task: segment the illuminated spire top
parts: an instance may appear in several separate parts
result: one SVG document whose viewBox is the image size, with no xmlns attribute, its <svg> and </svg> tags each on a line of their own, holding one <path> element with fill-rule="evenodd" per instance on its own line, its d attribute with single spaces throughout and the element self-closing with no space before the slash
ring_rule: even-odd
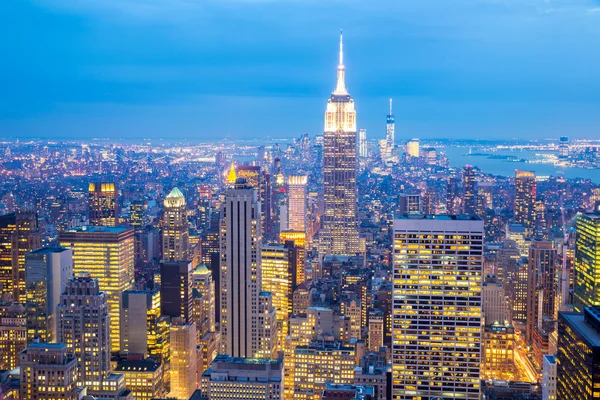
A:
<svg viewBox="0 0 600 400">
<path fill-rule="evenodd" d="M 237 179 L 237 175 L 236 175 L 234 163 L 232 161 L 230 168 L 230 170 L 226 179 L 227 183 L 231 184 L 235 184 L 235 183 Z"/>
<path fill-rule="evenodd" d="M 393 115 L 392 108 L 392 99 L 391 97 L 389 101 L 390 107 L 389 115 Z"/>
<path fill-rule="evenodd" d="M 335 89 L 333 93 L 335 95 L 346 95 L 348 94 L 347 90 L 345 86 L 345 69 L 343 61 L 343 35 L 341 30 L 340 33 L 340 42 L 339 59 L 339 63 L 337 71 L 337 84 Z"/>
</svg>

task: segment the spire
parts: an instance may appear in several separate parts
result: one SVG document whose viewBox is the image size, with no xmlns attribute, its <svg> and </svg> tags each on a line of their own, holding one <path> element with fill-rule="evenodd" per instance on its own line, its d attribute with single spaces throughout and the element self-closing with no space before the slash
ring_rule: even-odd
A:
<svg viewBox="0 0 600 400">
<path fill-rule="evenodd" d="M 389 101 L 390 107 L 389 115 L 393 115 L 392 108 L 392 99 L 391 97 Z"/>
<path fill-rule="evenodd" d="M 337 71 L 337 84 L 335 89 L 333 93 L 335 95 L 346 95 L 348 94 L 347 90 L 345 86 L 345 67 L 343 61 L 343 33 L 344 32 L 340 31 L 340 42 L 339 59 L 339 63 Z"/>
<path fill-rule="evenodd" d="M 235 183 L 237 178 L 235 170 L 235 166 L 233 162 L 232 161 L 230 168 L 230 170 L 226 179 L 227 183 L 232 184 L 234 184 Z"/>
</svg>

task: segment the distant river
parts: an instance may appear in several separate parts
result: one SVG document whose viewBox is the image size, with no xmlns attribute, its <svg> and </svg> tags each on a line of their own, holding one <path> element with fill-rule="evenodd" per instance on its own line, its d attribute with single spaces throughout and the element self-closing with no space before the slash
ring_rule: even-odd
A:
<svg viewBox="0 0 600 400">
<path fill-rule="evenodd" d="M 482 172 L 494 175 L 507 176 L 515 176 L 515 169 L 520 169 L 534 172 L 539 176 L 563 176 L 569 179 L 579 178 L 590 179 L 592 182 L 600 184 L 600 169 L 589 169 L 565 167 L 561 167 L 551 164 L 547 164 L 520 162 L 514 162 L 502 159 L 468 155 L 469 147 L 441 147 L 437 146 L 436 150 L 445 152 L 451 166 L 459 168 L 469 164 L 478 167 Z M 540 151 L 518 150 L 486 151 L 473 147 L 472 152 L 479 154 L 486 154 L 500 156 L 511 156 L 527 160 L 537 159 L 536 155 L 541 153 Z"/>
</svg>

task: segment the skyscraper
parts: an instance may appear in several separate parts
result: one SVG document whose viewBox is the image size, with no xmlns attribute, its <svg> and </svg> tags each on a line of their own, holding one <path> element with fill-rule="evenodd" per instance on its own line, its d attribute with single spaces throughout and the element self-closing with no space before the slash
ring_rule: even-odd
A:
<svg viewBox="0 0 600 400">
<path fill-rule="evenodd" d="M 516 170 L 515 175 L 515 190 L 514 213 L 514 223 L 518 224 L 522 224 L 525 228 L 527 236 L 532 236 L 535 226 L 535 221 L 536 183 L 535 173 L 526 171 Z"/>
<path fill-rule="evenodd" d="M 261 307 L 265 308 L 275 326 L 275 309 L 264 302 L 271 302 L 271 295 L 262 292 L 261 265 L 261 242 L 260 209 L 255 190 L 241 177 L 233 187 L 227 189 L 221 211 L 220 263 L 221 277 L 220 283 L 221 313 L 222 353 L 228 354 L 234 357 L 254 357 L 275 350 L 261 348 L 261 344 L 270 339 L 274 345 L 274 338 L 259 337 L 259 322 L 266 314 L 259 315 Z"/>
<path fill-rule="evenodd" d="M 600 376 L 597 372 L 600 368 L 600 309 L 596 307 L 584 308 L 584 313 L 566 312 L 560 312 L 558 319 L 558 340 L 556 362 L 557 366 L 556 399 L 592 399 L 600 397 Z"/>
<path fill-rule="evenodd" d="M 58 306 L 59 319 L 58 328 L 58 342 L 65 344 L 69 353 L 74 355 L 78 359 L 79 365 L 79 378 L 78 385 L 87 387 L 91 390 L 100 390 L 102 382 L 110 374 L 110 362 L 111 340 L 109 332 L 109 318 L 106 292 L 101 292 L 98 280 L 87 274 L 82 273 L 68 282 L 66 289 L 60 297 L 60 302 Z"/>
<path fill-rule="evenodd" d="M 363 158 L 367 158 L 369 154 L 368 153 L 368 146 L 367 133 L 366 129 L 362 128 L 359 131 L 359 147 L 358 151 L 359 153 L 359 157 Z"/>
<path fill-rule="evenodd" d="M 394 231 L 392 365 L 393 399 L 401 400 L 445 398 L 480 399 L 480 372 L 482 312 L 481 287 L 483 264 L 483 221 L 475 216 L 436 216 L 425 216 L 403 217 L 394 221 Z"/>
<path fill-rule="evenodd" d="M 280 336 L 280 342 L 282 344 L 288 334 L 289 318 L 292 311 L 292 290 L 295 285 L 294 256 L 294 252 L 292 248 L 285 247 L 284 245 L 263 245 L 261 253 L 261 261 L 262 289 L 267 292 L 271 292 Z"/>
<path fill-rule="evenodd" d="M 41 246 L 41 238 L 37 223 L 37 214 L 30 212 L 19 212 L 0 216 L 0 295 L 10 294 L 15 301 L 24 304 L 26 300 L 25 261 L 25 254 L 30 251 L 37 249 Z"/>
<path fill-rule="evenodd" d="M 162 221 L 162 247 L 163 255 L 162 259 L 166 261 L 184 261 L 190 259 L 187 215 L 187 205 L 183 194 L 176 186 L 167 196 L 164 201 L 164 207 Z"/>
<path fill-rule="evenodd" d="M 247 184 L 256 190 L 257 199 L 260 203 L 261 209 L 261 223 L 262 233 L 265 237 L 269 237 L 273 223 L 272 224 L 271 211 L 272 201 L 271 176 L 268 170 L 259 166 L 238 166 L 237 173 L 237 177 L 246 179 Z"/>
<path fill-rule="evenodd" d="M 600 215 L 594 214 L 578 214 L 576 221 L 576 233 L 575 254 L 573 280 L 574 291 L 573 298 L 574 310 L 582 312 L 585 307 L 594 306 L 600 306 L 600 283 L 596 277 L 600 275 Z"/>
<path fill-rule="evenodd" d="M 160 363 L 165 364 L 168 358 L 169 330 L 168 317 L 161 316 L 160 292 L 156 289 L 143 291 L 129 290 L 123 292 L 122 297 L 121 328 L 121 334 L 120 338 L 121 346 L 121 352 L 128 355 L 133 355 L 146 357 L 151 356 Z"/>
<path fill-rule="evenodd" d="M 322 227 L 319 234 L 319 251 L 323 254 L 341 254 L 352 255 L 356 253 L 359 247 L 359 236 L 356 209 L 357 201 L 356 170 L 357 166 L 356 147 L 356 113 L 354 107 L 354 101 L 350 96 L 345 85 L 345 68 L 343 60 L 343 47 L 342 38 L 340 34 L 340 42 L 339 63 L 337 71 L 337 85 L 328 101 L 325 118 L 323 157 L 324 201 L 324 213 L 322 217 Z"/>
<path fill-rule="evenodd" d="M 195 323 L 188 323 L 181 319 L 175 318 L 171 327 L 170 341 L 171 345 L 171 392 L 168 396 L 181 400 L 189 399 L 196 388 L 196 365 L 197 361 L 196 348 L 197 335 Z"/>
<path fill-rule="evenodd" d="M 17 367 L 19 362 L 19 352 L 26 348 L 27 344 L 26 313 L 25 307 L 21 304 L 15 303 L 0 306 L 0 369 L 7 370 L 11 370 Z"/>
<path fill-rule="evenodd" d="M 110 183 L 105 182 L 101 183 L 90 183 L 88 189 L 89 211 L 88 209 L 89 221 L 90 226 L 111 226 L 113 227 L 118 225 L 118 192 L 115 183 Z"/>
<path fill-rule="evenodd" d="M 161 286 L 161 307 L 162 315 L 168 316 L 172 318 L 181 318 L 191 323 L 193 319 L 192 304 L 192 265 L 190 261 L 178 261 L 176 262 L 164 262 L 160 264 Z"/>
<path fill-rule="evenodd" d="M 476 214 L 477 204 L 477 186 L 478 174 L 479 170 L 470 165 L 466 165 L 463 171 L 463 211 L 465 214 L 474 215 Z"/>
<path fill-rule="evenodd" d="M 73 250 L 73 271 L 76 275 L 80 273 L 89 273 L 92 278 L 98 279 L 100 290 L 106 292 L 110 317 L 110 328 L 112 351 L 119 351 L 120 343 L 120 321 L 121 295 L 124 291 L 132 288 L 134 280 L 134 228 L 118 227 L 92 226 L 94 227 L 80 227 L 59 233 L 60 246 L 69 247 Z"/>
<path fill-rule="evenodd" d="M 529 250 L 528 266 L 527 307 L 527 320 L 526 339 L 530 341 L 533 339 L 533 332 L 535 327 L 541 327 L 541 319 L 545 317 L 555 320 L 557 307 L 557 284 L 558 286 L 557 272 L 558 254 L 553 242 L 549 241 L 533 241 Z"/>
<path fill-rule="evenodd" d="M 386 119 L 386 149 L 388 160 L 392 157 L 395 144 L 395 118 L 392 109 L 392 98 L 389 101 L 389 113 Z"/>
<path fill-rule="evenodd" d="M 287 230 L 294 231 L 305 232 L 306 230 L 307 186 L 308 176 L 288 176 L 288 226 Z"/>
<path fill-rule="evenodd" d="M 64 247 L 56 247 L 44 247 L 26 254 L 25 259 L 27 298 L 26 304 L 28 337 L 29 341 L 36 338 L 43 342 L 50 343 L 57 342 L 57 322 L 58 318 L 57 309 L 59 298 L 73 274 L 73 263 L 72 250 Z"/>
</svg>

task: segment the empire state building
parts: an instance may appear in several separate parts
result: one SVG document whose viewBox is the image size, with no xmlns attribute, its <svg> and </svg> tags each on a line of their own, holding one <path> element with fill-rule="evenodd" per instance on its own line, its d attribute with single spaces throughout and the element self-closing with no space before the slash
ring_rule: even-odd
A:
<svg viewBox="0 0 600 400">
<path fill-rule="evenodd" d="M 328 101 L 325 114 L 323 160 L 324 198 L 324 212 L 321 229 L 319 236 L 319 250 L 320 254 L 355 255 L 359 250 L 359 236 L 357 218 L 357 197 L 356 174 L 357 160 L 356 137 L 356 113 L 354 107 L 354 101 L 347 91 L 345 84 L 345 68 L 343 60 L 343 47 L 342 34 L 340 36 L 339 64 L 337 70 L 337 85 Z"/>
</svg>

